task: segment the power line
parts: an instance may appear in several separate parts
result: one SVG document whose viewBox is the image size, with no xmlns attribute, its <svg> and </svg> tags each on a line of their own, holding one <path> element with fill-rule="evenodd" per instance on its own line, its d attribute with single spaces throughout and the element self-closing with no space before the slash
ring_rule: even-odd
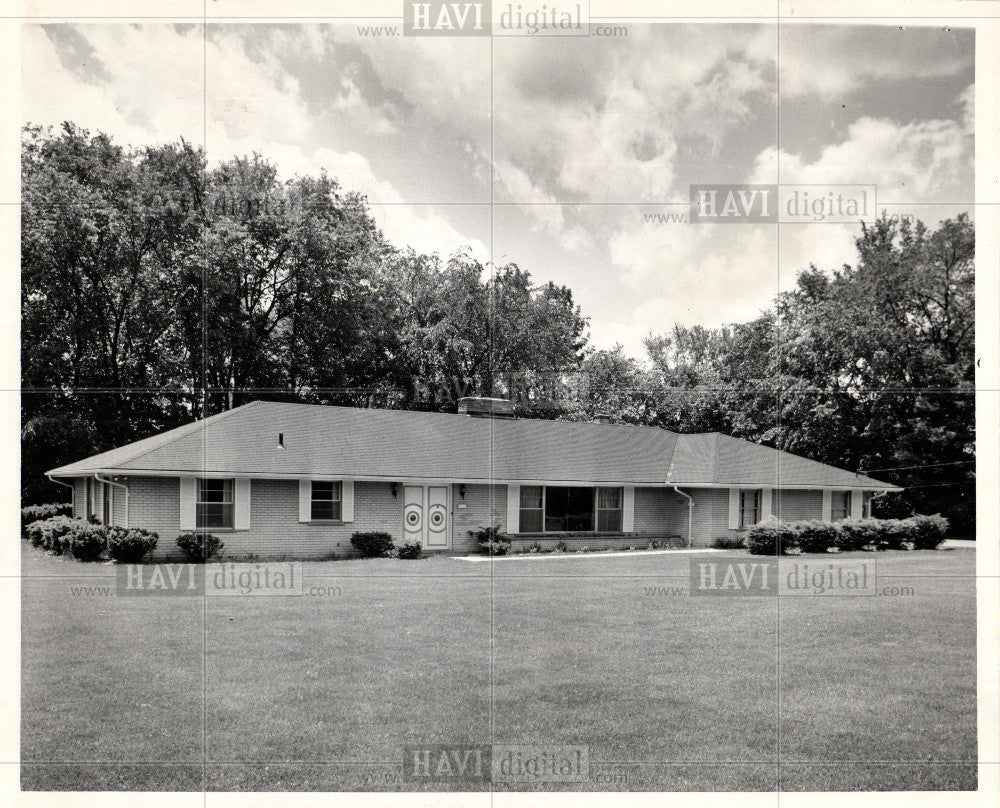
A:
<svg viewBox="0 0 1000 808">
<path fill-rule="evenodd" d="M 975 458 L 970 460 L 918 465 L 869 469 L 862 470 L 860 473 L 866 473 L 896 470 L 908 470 L 957 465 L 975 463 Z"/>
<path fill-rule="evenodd" d="M 908 491 L 913 489 L 917 489 L 931 487 L 967 486 L 975 483 L 976 481 L 972 479 L 945 483 L 921 484 L 909 486 L 905 486 L 904 490 Z"/>
</svg>

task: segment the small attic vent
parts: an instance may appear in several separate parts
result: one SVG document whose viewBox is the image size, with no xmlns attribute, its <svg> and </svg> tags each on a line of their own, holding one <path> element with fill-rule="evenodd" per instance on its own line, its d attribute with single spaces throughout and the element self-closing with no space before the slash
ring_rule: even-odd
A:
<svg viewBox="0 0 1000 808">
<path fill-rule="evenodd" d="M 278 433 L 278 446 L 285 449 L 284 434 L 282 433 Z"/>
</svg>

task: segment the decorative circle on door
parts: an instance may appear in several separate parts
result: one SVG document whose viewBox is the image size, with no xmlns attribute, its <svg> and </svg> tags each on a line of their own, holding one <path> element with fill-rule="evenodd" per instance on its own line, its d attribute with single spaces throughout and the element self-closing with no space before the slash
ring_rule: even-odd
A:
<svg viewBox="0 0 1000 808">
<path fill-rule="evenodd" d="M 445 522 L 445 510 L 440 504 L 432 507 L 429 517 L 431 528 L 440 528 L 444 526 Z"/>
<path fill-rule="evenodd" d="M 416 504 L 412 504 L 406 507 L 404 517 L 405 525 L 408 530 L 416 530 L 420 528 L 422 515 L 421 512 L 421 506 Z"/>
</svg>

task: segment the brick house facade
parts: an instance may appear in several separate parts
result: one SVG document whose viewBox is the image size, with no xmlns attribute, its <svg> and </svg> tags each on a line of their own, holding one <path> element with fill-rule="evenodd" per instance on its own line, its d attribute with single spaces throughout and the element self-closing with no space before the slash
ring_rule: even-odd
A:
<svg viewBox="0 0 1000 808">
<path fill-rule="evenodd" d="M 227 558 L 327 558 L 352 554 L 351 535 L 357 531 L 385 531 L 398 541 L 419 541 L 428 552 L 469 553 L 477 550 L 470 531 L 494 524 L 510 535 L 515 548 L 564 541 L 570 549 L 641 546 L 655 539 L 670 538 L 693 547 L 708 547 L 720 536 L 733 535 L 766 518 L 831 520 L 866 515 L 872 497 L 896 488 L 884 482 L 722 435 L 676 435 L 657 428 L 486 417 L 257 402 L 54 470 L 48 476 L 72 487 L 74 515 L 157 532 L 161 540 L 153 557 L 172 557 L 179 533 L 204 529 L 221 537 Z"/>
</svg>

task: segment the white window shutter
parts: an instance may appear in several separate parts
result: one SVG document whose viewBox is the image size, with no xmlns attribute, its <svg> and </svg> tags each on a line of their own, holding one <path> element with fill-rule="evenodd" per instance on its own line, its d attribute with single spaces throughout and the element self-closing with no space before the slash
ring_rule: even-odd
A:
<svg viewBox="0 0 1000 808">
<path fill-rule="evenodd" d="M 622 528 L 623 532 L 634 532 L 635 528 L 635 486 L 625 486 L 623 490 L 623 497 Z"/>
<path fill-rule="evenodd" d="M 773 491 L 769 488 L 764 488 L 762 494 L 762 508 L 761 519 L 762 521 L 767 519 L 772 515 Z"/>
<path fill-rule="evenodd" d="M 309 522 L 311 519 L 311 480 L 305 479 L 299 479 L 299 522 Z"/>
<path fill-rule="evenodd" d="M 251 482 L 250 478 L 236 478 L 234 485 L 234 529 L 239 530 L 249 530 L 251 517 Z"/>
<path fill-rule="evenodd" d="M 354 521 L 354 480 L 342 480 L 342 507 L 341 518 L 343 522 L 349 523 Z"/>
<path fill-rule="evenodd" d="M 520 532 L 519 523 L 520 499 L 520 486 L 517 484 L 508 484 L 507 489 L 507 507 L 506 532 L 510 534 L 515 534 Z"/>
<path fill-rule="evenodd" d="M 729 529 L 738 529 L 740 525 L 740 489 L 736 488 L 729 488 Z"/>
<path fill-rule="evenodd" d="M 179 494 L 179 526 L 182 531 L 196 530 L 196 480 L 192 477 L 181 477 L 180 481 Z"/>
<path fill-rule="evenodd" d="M 863 503 L 864 491 L 861 489 L 852 489 L 851 494 L 851 511 L 850 515 L 852 519 L 859 519 L 863 517 Z"/>
<path fill-rule="evenodd" d="M 825 522 L 832 522 L 832 492 L 829 488 L 822 491 L 822 510 L 821 519 Z"/>
</svg>

